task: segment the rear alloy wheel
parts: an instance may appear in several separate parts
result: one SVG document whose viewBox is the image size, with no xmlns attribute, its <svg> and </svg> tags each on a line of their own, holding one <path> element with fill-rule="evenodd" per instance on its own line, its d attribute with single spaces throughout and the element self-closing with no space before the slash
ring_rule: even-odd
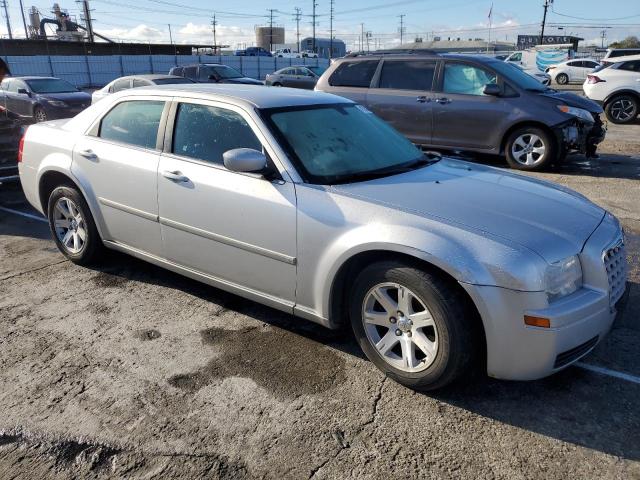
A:
<svg viewBox="0 0 640 480">
<path fill-rule="evenodd" d="M 635 120 L 639 112 L 639 108 L 637 99 L 630 95 L 620 95 L 615 97 L 606 104 L 605 109 L 605 113 L 607 117 L 612 123 L 621 124 L 629 123 Z"/>
<path fill-rule="evenodd" d="M 506 157 L 507 161 L 512 168 L 531 171 L 543 169 L 552 162 L 556 160 L 557 154 L 557 149 L 555 144 L 547 133 L 540 128 L 530 127 L 523 127 L 513 132 L 508 139 L 505 148 Z"/>
<path fill-rule="evenodd" d="M 556 83 L 558 83 L 560 85 L 565 85 L 569 83 L 569 78 L 567 74 L 561 73 L 556 76 Z"/>
<path fill-rule="evenodd" d="M 282 83 L 278 82 L 274 82 L 272 86 L 277 87 L 281 87 L 283 86 Z"/>
<path fill-rule="evenodd" d="M 62 186 L 53 190 L 50 196 L 48 206 L 48 216 L 51 231 L 58 249 L 68 258 L 75 263 L 81 265 L 90 265 L 98 259 L 104 248 L 88 206 L 80 193 L 74 188 Z"/>
<path fill-rule="evenodd" d="M 410 388 L 421 390 L 431 390 L 443 387 L 458 378 L 469 369 L 478 347 L 473 314 L 452 284 L 441 278 L 407 264 L 395 261 L 385 261 L 369 265 L 356 277 L 350 296 L 350 319 L 355 336 L 363 351 L 372 362 L 389 377 Z"/>
<path fill-rule="evenodd" d="M 47 115 L 44 109 L 43 108 L 38 106 L 39 107 L 35 107 L 34 112 L 34 120 L 39 123 L 47 121 Z"/>
</svg>

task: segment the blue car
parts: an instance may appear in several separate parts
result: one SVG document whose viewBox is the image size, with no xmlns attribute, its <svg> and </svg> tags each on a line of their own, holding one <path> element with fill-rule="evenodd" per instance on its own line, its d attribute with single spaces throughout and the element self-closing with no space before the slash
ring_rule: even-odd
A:
<svg viewBox="0 0 640 480">
<path fill-rule="evenodd" d="M 19 117 L 27 120 L 31 119 L 36 122 L 73 117 L 91 104 L 91 95 L 81 91 L 69 82 L 53 77 L 44 77 L 26 76 L 24 77 L 13 77 L 5 78 L 0 85 L 0 102 L 5 108 Z"/>
</svg>

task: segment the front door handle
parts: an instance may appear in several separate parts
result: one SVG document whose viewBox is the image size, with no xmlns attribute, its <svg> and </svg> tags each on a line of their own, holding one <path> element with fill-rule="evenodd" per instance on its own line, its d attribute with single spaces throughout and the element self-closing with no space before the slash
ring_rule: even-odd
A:
<svg viewBox="0 0 640 480">
<path fill-rule="evenodd" d="M 431 101 L 431 99 L 425 96 L 418 96 L 416 99 L 417 102 L 420 103 L 427 103 Z"/>
<path fill-rule="evenodd" d="M 163 177 L 164 177 L 175 182 L 182 183 L 188 182 L 189 178 L 181 174 L 181 172 L 177 171 L 163 171 L 162 173 Z"/>
<path fill-rule="evenodd" d="M 89 160 L 97 160 L 98 158 L 97 154 L 95 154 L 91 149 L 87 149 L 79 152 L 79 155 Z"/>
<path fill-rule="evenodd" d="M 444 97 L 443 97 L 435 100 L 436 103 L 441 104 L 446 104 L 451 103 L 451 99 Z"/>
</svg>

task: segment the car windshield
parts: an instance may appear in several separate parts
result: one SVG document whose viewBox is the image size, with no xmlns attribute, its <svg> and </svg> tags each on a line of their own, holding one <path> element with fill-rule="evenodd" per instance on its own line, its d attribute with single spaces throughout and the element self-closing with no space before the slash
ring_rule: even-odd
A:
<svg viewBox="0 0 640 480">
<path fill-rule="evenodd" d="M 528 91 L 541 92 L 545 92 L 551 90 L 535 78 L 528 74 L 517 66 L 506 62 L 492 62 L 491 67 L 508 80 L 520 88 Z"/>
<path fill-rule="evenodd" d="M 423 153 L 404 137 L 365 108 L 358 104 L 337 104 L 279 108 L 262 110 L 261 114 L 272 131 L 288 152 L 304 179 L 310 183 L 322 184 L 352 183 L 401 173 L 433 163 Z"/>
<path fill-rule="evenodd" d="M 80 91 L 75 86 L 61 79 L 33 79 L 29 80 L 25 80 L 31 90 L 36 93 L 67 93 Z"/>
<path fill-rule="evenodd" d="M 593 73 L 596 73 L 608 68 L 612 66 L 614 64 L 609 62 L 604 61 L 597 67 L 593 70 Z"/>
<path fill-rule="evenodd" d="M 226 79 L 240 78 L 244 76 L 239 72 L 231 67 L 225 66 L 217 66 L 215 67 L 207 67 L 207 75 L 217 74 L 221 79 Z"/>
<path fill-rule="evenodd" d="M 186 78 L 180 77 L 182 78 L 166 78 L 154 79 L 153 81 L 156 85 L 177 84 L 187 84 L 196 83 L 191 80 Z"/>
</svg>

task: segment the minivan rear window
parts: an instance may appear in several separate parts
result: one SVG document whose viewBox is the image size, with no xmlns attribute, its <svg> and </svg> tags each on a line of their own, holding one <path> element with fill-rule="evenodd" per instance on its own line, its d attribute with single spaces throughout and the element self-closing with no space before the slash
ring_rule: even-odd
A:
<svg viewBox="0 0 640 480">
<path fill-rule="evenodd" d="M 423 91 L 431 91 L 436 65 L 436 61 L 412 60 L 386 60 L 383 65 L 379 83 L 380 88 L 393 89 Z"/>
<path fill-rule="evenodd" d="M 330 86 L 345 87 L 360 87 L 365 88 L 369 87 L 374 74 L 380 61 L 376 60 L 365 60 L 367 61 L 344 62 L 338 66 L 329 79 Z"/>
</svg>

